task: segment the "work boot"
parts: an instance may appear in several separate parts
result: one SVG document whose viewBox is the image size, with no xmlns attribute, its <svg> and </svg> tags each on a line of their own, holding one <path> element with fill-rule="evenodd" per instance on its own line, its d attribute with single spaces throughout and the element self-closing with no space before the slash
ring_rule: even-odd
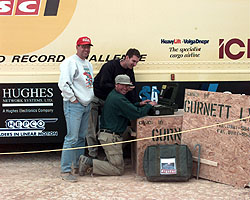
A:
<svg viewBox="0 0 250 200">
<path fill-rule="evenodd" d="M 81 155 L 79 159 L 79 175 L 82 176 L 87 175 L 92 173 L 93 169 L 91 165 L 89 163 L 88 165 L 89 161 L 88 159 L 91 159 L 83 155 Z"/>
<path fill-rule="evenodd" d="M 77 178 L 74 176 L 73 176 L 71 172 L 67 172 L 63 173 L 62 171 L 61 175 L 62 179 L 69 182 L 77 182 Z"/>
</svg>

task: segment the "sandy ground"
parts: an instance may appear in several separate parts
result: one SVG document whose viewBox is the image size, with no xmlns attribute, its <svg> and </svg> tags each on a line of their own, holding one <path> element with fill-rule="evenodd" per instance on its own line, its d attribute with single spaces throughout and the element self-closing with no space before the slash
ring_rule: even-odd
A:
<svg viewBox="0 0 250 200">
<path fill-rule="evenodd" d="M 145 200 L 160 199 L 189 200 L 193 199 L 198 200 L 218 199 L 243 200 L 250 199 L 250 188 L 235 188 L 230 186 L 201 179 L 197 180 L 194 178 L 187 182 L 155 183 L 148 182 L 144 177 L 138 177 L 133 170 L 128 159 L 126 162 L 126 171 L 125 175 L 118 177 L 90 176 L 78 177 L 78 182 L 71 183 L 61 180 L 60 173 L 60 152 L 53 152 L 49 153 L 32 154 L 16 155 L 0 155 L 0 200 L 14 199 L 19 200 L 47 200 L 58 199 L 62 200 L 95 199 L 117 199 L 121 200 L 126 199 Z"/>
</svg>

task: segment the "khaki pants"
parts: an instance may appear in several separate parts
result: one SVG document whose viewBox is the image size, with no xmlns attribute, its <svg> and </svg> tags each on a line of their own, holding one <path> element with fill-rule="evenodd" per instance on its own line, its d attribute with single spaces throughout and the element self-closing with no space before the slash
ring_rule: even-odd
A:
<svg viewBox="0 0 250 200">
<path fill-rule="evenodd" d="M 104 104 L 105 101 L 96 97 L 95 96 L 93 100 L 91 103 L 91 108 L 90 115 L 88 123 L 88 132 L 86 136 L 86 138 L 88 146 L 98 145 L 97 136 L 97 132 L 98 116 L 98 112 L 103 108 Z M 92 148 L 88 148 L 89 154 L 89 156 L 93 157 L 97 157 L 98 153 L 98 147 L 94 147 Z"/>
<path fill-rule="evenodd" d="M 106 156 L 108 161 L 104 161 L 96 159 L 93 159 L 93 174 L 106 175 L 122 175 L 124 172 L 124 162 L 123 157 L 122 144 L 112 144 L 114 145 L 103 146 Z M 119 142 L 123 141 L 123 138 L 117 135 L 104 132 L 98 132 L 98 138 L 101 144 L 105 144 L 110 143 Z"/>
</svg>

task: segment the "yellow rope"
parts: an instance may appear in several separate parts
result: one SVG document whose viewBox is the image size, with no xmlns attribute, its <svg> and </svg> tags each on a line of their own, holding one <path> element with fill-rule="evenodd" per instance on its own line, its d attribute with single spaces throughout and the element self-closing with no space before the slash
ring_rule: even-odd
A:
<svg viewBox="0 0 250 200">
<path fill-rule="evenodd" d="M 129 143 L 139 141 L 146 140 L 159 137 L 168 136 L 173 135 L 180 134 L 188 132 L 200 130 L 217 126 L 231 123 L 243 120 L 248 119 L 250 118 L 250 116 L 247 117 L 238 119 L 225 122 L 214 124 L 202 127 L 191 129 L 189 130 L 172 133 L 155 136 L 140 138 L 135 139 L 131 140 L 123 141 L 119 142 L 111 143 L 96 145 L 80 147 L 71 148 L 63 149 L 44 150 L 36 151 L 17 152 L 10 152 L 0 153 L 0 155 L 11 155 L 24 154 L 41 153 L 55 152 L 65 150 L 73 150 L 89 148 L 104 146 L 112 145 L 117 144 Z"/>
</svg>

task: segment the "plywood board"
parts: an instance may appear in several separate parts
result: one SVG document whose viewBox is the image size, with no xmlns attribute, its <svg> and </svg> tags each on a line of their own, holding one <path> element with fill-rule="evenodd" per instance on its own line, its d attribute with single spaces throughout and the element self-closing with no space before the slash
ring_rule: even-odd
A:
<svg viewBox="0 0 250 200">
<path fill-rule="evenodd" d="M 187 144 L 192 152 L 193 156 L 198 157 L 197 150 L 193 150 L 196 144 L 201 144 L 201 158 L 209 162 L 205 163 L 201 163 L 200 172 L 199 176 L 206 179 L 231 185 L 243 187 L 246 184 L 250 182 L 250 120 L 248 119 L 235 122 L 229 122 L 244 117 L 248 117 L 250 113 L 250 97 L 245 95 L 231 94 L 193 90 L 187 89 L 185 93 L 184 112 L 182 129 L 185 131 L 182 135 L 182 144 Z M 194 175 L 196 175 L 195 169 L 196 171 L 197 163 L 194 166 Z M 208 164 L 213 162 L 218 164 L 217 166 Z M 202 128 L 199 130 L 196 128 Z"/>
<path fill-rule="evenodd" d="M 136 131 L 137 135 L 136 138 L 139 139 L 148 137 L 152 137 L 153 138 L 137 141 L 135 147 L 135 158 L 136 162 L 135 165 L 137 175 L 144 176 L 143 164 L 143 160 L 144 152 L 147 146 L 161 144 L 168 144 L 181 143 L 181 134 L 173 134 L 181 131 L 182 127 L 183 111 L 180 110 L 179 112 L 175 113 L 175 115 L 155 116 L 149 116 L 137 119 Z"/>
</svg>

